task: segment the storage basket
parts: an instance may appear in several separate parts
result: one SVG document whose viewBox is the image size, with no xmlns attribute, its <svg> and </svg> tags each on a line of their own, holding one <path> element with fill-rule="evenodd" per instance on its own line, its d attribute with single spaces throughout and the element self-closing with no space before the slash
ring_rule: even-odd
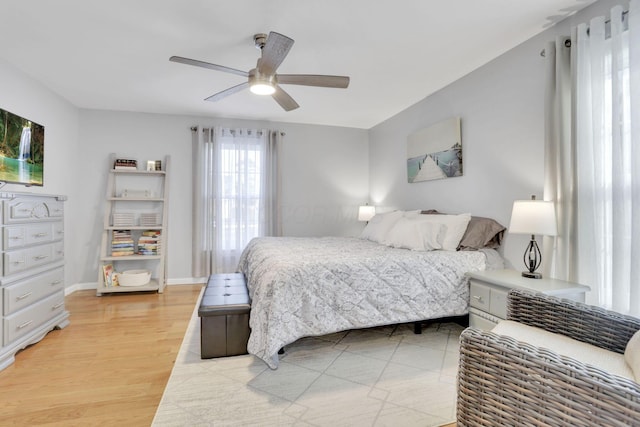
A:
<svg viewBox="0 0 640 427">
<path fill-rule="evenodd" d="M 127 270 L 118 274 L 118 282 L 120 286 L 127 286 L 132 287 L 139 286 L 143 286 L 149 283 L 151 276 L 150 270 Z"/>
</svg>

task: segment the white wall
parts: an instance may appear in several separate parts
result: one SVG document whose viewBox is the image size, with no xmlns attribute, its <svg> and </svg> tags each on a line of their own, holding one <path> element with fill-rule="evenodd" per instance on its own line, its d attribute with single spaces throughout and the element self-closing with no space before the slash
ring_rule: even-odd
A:
<svg viewBox="0 0 640 427">
<path fill-rule="evenodd" d="M 544 127 L 541 121 L 543 109 L 544 81 L 536 76 L 544 74 L 544 60 L 539 56 L 540 46 L 530 42 L 508 53 L 374 128 L 370 132 L 371 201 L 377 206 L 406 209 L 437 209 L 442 212 L 455 213 L 469 212 L 475 215 L 491 217 L 508 227 L 513 200 L 536 194 L 542 197 L 543 179 L 543 145 Z M 463 177 L 413 183 L 407 183 L 406 160 L 407 136 L 415 131 L 456 115 L 461 118 L 463 157 Z"/>
<path fill-rule="evenodd" d="M 571 26 L 606 12 L 613 5 L 622 2 L 604 0 L 526 42 L 370 130 L 370 186 L 372 203 L 388 209 L 437 209 L 443 212 L 458 213 L 469 212 L 476 215 L 492 217 L 508 227 L 513 201 L 517 199 L 528 199 L 533 193 L 542 198 L 544 178 L 544 120 L 545 68 L 544 59 L 540 54 L 547 41 L 552 41 L 557 34 L 569 35 Z M 454 116 L 461 116 L 464 177 L 408 184 L 406 174 L 406 152 L 407 136 L 417 130 Z M 507 235 L 503 247 L 504 254 L 508 262 L 517 269 L 522 268 L 522 256 L 528 236 Z"/>
<path fill-rule="evenodd" d="M 142 161 L 161 158 L 167 154 L 171 156 L 170 178 L 168 279 L 173 282 L 191 278 L 192 141 L 190 127 L 196 125 L 205 127 L 216 125 L 239 127 L 278 129 L 286 133 L 282 148 L 282 177 L 283 233 L 290 236 L 357 235 L 363 227 L 356 220 L 357 206 L 366 201 L 368 194 L 368 140 L 366 131 L 334 127 L 151 114 L 89 110 L 80 110 L 80 137 L 82 144 L 76 158 L 81 159 L 81 170 L 74 185 L 79 187 L 84 196 L 83 209 L 72 213 L 71 220 L 78 228 L 82 239 L 74 243 L 80 247 L 78 258 L 73 260 L 74 267 L 79 270 L 81 283 L 97 281 L 99 247 L 102 228 L 105 191 L 109 154 L 114 153 Z"/>
<path fill-rule="evenodd" d="M 292 236 L 357 235 L 364 226 L 355 220 L 358 205 L 369 199 L 379 206 L 404 209 L 433 208 L 449 212 L 471 212 L 477 215 L 490 216 L 508 226 L 512 200 L 543 192 L 543 125 L 544 65 L 539 52 L 555 34 L 569 34 L 570 26 L 605 12 L 614 4 L 627 1 L 602 0 L 583 12 L 548 30 L 369 131 L 321 126 L 88 110 L 79 110 L 53 92 L 0 59 L 0 107 L 45 125 L 45 185 L 41 188 L 8 185 L 1 191 L 24 191 L 67 195 L 65 227 L 66 279 L 68 285 L 96 281 L 108 157 L 113 152 L 143 160 L 172 156 L 171 177 L 169 280 L 191 278 L 191 138 L 189 128 L 194 125 L 210 126 L 215 125 L 280 129 L 286 133 L 282 155 L 284 234 Z M 411 132 L 452 116 L 461 116 L 462 124 L 465 174 L 460 178 L 411 184 L 406 183 L 406 138 Z M 518 269 L 526 236 L 508 236 L 503 249 L 507 258 Z"/>
<path fill-rule="evenodd" d="M 34 121 L 45 127 L 44 160 L 44 175 L 42 187 L 29 187 L 13 184 L 7 184 L 0 191 L 5 192 L 24 192 L 63 195 L 69 197 L 64 207 L 67 214 L 75 210 L 80 206 L 74 184 L 78 177 L 78 163 L 74 163 L 78 149 L 78 131 L 79 115 L 78 110 L 68 102 L 41 84 L 0 58 L 0 108 Z M 72 244 L 76 237 L 74 224 L 66 216 L 65 221 L 65 250 L 67 258 L 74 258 L 77 254 L 77 248 Z M 77 279 L 74 268 L 68 265 L 65 269 L 65 283 L 74 283 Z"/>
</svg>

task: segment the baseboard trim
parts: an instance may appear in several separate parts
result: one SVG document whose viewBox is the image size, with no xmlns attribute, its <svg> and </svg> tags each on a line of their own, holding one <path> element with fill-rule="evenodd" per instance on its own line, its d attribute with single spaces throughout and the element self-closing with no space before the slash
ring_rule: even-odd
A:
<svg viewBox="0 0 640 427">
<path fill-rule="evenodd" d="M 207 279 L 206 277 L 202 277 L 198 278 L 190 277 L 192 278 L 183 278 L 167 279 L 167 285 L 184 285 L 201 284 L 205 284 L 207 283 Z"/>
<path fill-rule="evenodd" d="M 75 284 L 65 287 L 65 296 L 69 295 L 77 291 L 84 290 L 96 290 L 97 288 L 97 282 L 87 282 L 85 283 L 79 283 Z"/>
<path fill-rule="evenodd" d="M 167 286 L 191 285 L 196 284 L 206 284 L 208 278 L 195 278 L 167 279 Z M 97 290 L 98 282 L 86 282 L 84 283 L 78 283 L 65 287 L 65 296 L 69 295 L 77 291 L 86 290 Z"/>
</svg>

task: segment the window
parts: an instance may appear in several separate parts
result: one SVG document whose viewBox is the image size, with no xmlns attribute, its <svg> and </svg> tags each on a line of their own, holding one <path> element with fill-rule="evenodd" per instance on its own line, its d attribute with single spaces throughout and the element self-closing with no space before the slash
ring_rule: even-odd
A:
<svg viewBox="0 0 640 427">
<path fill-rule="evenodd" d="M 228 273 L 237 271 L 239 260 L 243 250 L 253 237 L 279 235 L 278 197 L 279 189 L 278 180 L 277 151 L 281 135 L 278 131 L 216 128 L 210 129 L 194 130 L 194 166 L 193 273 L 196 277 L 207 276 L 213 273 Z"/>
</svg>

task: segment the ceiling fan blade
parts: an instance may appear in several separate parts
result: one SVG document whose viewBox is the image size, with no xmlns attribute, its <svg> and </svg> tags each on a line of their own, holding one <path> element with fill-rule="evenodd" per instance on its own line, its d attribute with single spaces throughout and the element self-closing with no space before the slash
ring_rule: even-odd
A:
<svg viewBox="0 0 640 427">
<path fill-rule="evenodd" d="M 299 106 L 295 100 L 287 93 L 279 87 L 276 87 L 276 91 L 272 96 L 281 107 L 286 111 L 290 111 L 299 108 Z"/>
<path fill-rule="evenodd" d="M 245 82 L 238 85 L 234 86 L 222 91 L 215 94 L 205 99 L 207 101 L 215 102 L 240 91 L 244 89 L 249 87 L 249 82 Z"/>
<path fill-rule="evenodd" d="M 215 70 L 234 74 L 239 75 L 244 77 L 248 77 L 248 72 L 236 69 L 215 64 L 213 64 L 197 60 L 182 57 L 178 56 L 173 56 L 168 60 L 175 62 Z"/>
<path fill-rule="evenodd" d="M 268 75 L 273 75 L 278 67 L 286 57 L 294 42 L 294 40 L 281 34 L 274 32 L 270 32 L 268 36 L 265 44 L 262 50 L 262 55 L 258 65 L 258 71 L 263 74 Z"/>
<path fill-rule="evenodd" d="M 347 88 L 351 79 L 346 76 L 316 75 L 286 74 L 277 74 L 277 80 L 279 84 L 289 84 L 311 86 L 335 88 Z"/>
</svg>

